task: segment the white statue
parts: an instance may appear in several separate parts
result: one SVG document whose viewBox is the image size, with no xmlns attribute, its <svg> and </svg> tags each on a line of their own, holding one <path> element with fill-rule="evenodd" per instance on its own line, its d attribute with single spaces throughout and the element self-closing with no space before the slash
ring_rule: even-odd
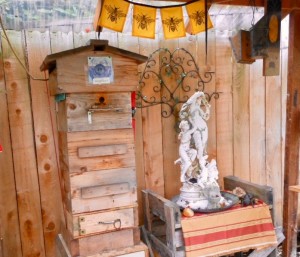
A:
<svg viewBox="0 0 300 257">
<path fill-rule="evenodd" d="M 179 115 L 181 119 L 187 119 L 192 125 L 195 130 L 193 133 L 193 138 L 196 150 L 197 150 L 197 158 L 199 162 L 199 166 L 203 157 L 206 153 L 206 149 L 208 137 L 208 129 L 206 121 L 209 119 L 210 113 L 210 106 L 207 101 L 204 92 L 199 91 L 189 98 L 185 104 L 182 107 Z M 203 104 L 205 108 L 205 112 L 202 108 Z"/>
<path fill-rule="evenodd" d="M 181 173 L 180 180 L 183 184 L 177 204 L 182 207 L 190 206 L 196 209 L 199 208 L 217 208 L 222 200 L 222 205 L 224 205 L 224 199 L 221 195 L 218 183 L 218 172 L 217 165 L 215 160 L 208 161 L 207 149 L 208 131 L 207 120 L 209 119 L 210 113 L 210 106 L 203 92 L 195 92 L 183 105 L 180 111 L 179 116 L 181 120 L 179 127 L 180 131 L 178 138 L 180 140 L 179 151 L 179 157 L 175 162 L 175 164 L 180 163 Z"/>
<path fill-rule="evenodd" d="M 181 166 L 181 179 L 180 177 L 181 182 L 185 182 L 185 177 L 186 173 L 192 164 L 192 163 L 195 159 L 198 152 L 194 149 L 190 148 L 191 139 L 196 127 L 193 127 L 191 130 L 189 124 L 187 120 L 182 120 L 179 126 L 181 130 L 181 131 L 178 136 L 179 141 L 180 139 L 179 154 L 180 158 L 175 161 L 175 165 L 176 164 L 180 162 Z"/>
</svg>

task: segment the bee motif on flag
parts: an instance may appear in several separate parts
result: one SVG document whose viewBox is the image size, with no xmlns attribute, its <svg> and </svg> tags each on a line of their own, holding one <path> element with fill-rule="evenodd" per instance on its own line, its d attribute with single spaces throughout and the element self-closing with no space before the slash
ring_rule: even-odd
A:
<svg viewBox="0 0 300 257">
<path fill-rule="evenodd" d="M 155 19 L 153 19 L 150 17 L 146 15 L 142 14 L 136 14 L 138 15 L 133 15 L 133 18 L 137 21 L 139 25 L 138 24 L 138 28 L 141 28 L 143 31 L 144 29 L 148 30 L 148 25 L 155 21 Z"/>
<path fill-rule="evenodd" d="M 204 25 L 205 21 L 205 15 L 204 11 L 197 11 L 195 12 L 190 15 L 189 14 L 189 18 L 194 20 L 196 24 L 200 26 L 203 22 Z"/>
<path fill-rule="evenodd" d="M 111 5 L 105 5 L 105 8 L 109 14 L 108 19 L 110 19 L 111 22 L 113 22 L 117 23 L 119 21 L 117 20 L 123 17 L 126 17 L 126 14 L 121 10 L 119 10 L 120 8 L 114 6 L 113 8 Z"/>
<path fill-rule="evenodd" d="M 170 31 L 175 32 L 175 30 L 177 30 L 178 25 L 182 22 L 184 21 L 181 19 L 179 19 L 175 17 L 171 17 L 168 19 L 162 20 L 162 23 L 166 25 L 166 27 L 167 25 L 169 29 L 169 33 Z"/>
</svg>

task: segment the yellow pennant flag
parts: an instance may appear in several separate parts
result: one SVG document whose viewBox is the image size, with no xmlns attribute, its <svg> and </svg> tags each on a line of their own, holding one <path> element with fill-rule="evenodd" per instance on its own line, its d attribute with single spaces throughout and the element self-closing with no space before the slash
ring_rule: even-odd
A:
<svg viewBox="0 0 300 257">
<path fill-rule="evenodd" d="M 133 14 L 132 36 L 142 37 L 155 39 L 155 34 L 156 8 L 148 7 L 144 6 L 134 5 Z"/>
<path fill-rule="evenodd" d="M 195 2 L 186 5 L 186 9 L 190 20 L 191 30 L 191 34 L 196 34 L 200 32 L 205 31 L 205 0 L 201 0 L 196 2 Z M 207 19 L 207 27 L 208 29 L 213 27 L 212 23 L 210 19 L 210 17 L 208 14 Z"/>
<path fill-rule="evenodd" d="M 131 5 L 127 2 L 122 0 L 104 0 L 102 9 L 98 25 L 118 32 L 122 32 L 125 22 L 128 11 L 129 5 Z"/>
<path fill-rule="evenodd" d="M 185 37 L 186 35 L 184 24 L 182 7 L 171 7 L 169 8 L 162 8 L 161 11 L 161 15 L 163 27 L 164 35 L 165 39 L 170 39 L 174 38 Z"/>
</svg>

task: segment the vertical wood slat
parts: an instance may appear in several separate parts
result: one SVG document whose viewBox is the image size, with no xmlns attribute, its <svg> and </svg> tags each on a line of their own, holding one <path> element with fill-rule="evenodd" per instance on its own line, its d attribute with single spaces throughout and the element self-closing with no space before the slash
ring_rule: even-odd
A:
<svg viewBox="0 0 300 257">
<path fill-rule="evenodd" d="M 281 130 L 281 90 L 280 77 L 279 76 L 275 77 L 267 77 L 266 80 L 266 154 L 265 152 L 266 160 L 266 175 L 267 185 L 274 187 L 274 196 L 276 208 L 274 214 L 275 220 L 278 221 L 282 213 L 282 205 L 280 204 L 282 201 L 282 183 L 281 179 L 282 175 L 281 156 L 282 151 Z"/>
<path fill-rule="evenodd" d="M 175 166 L 174 162 L 178 157 L 178 135 L 176 129 L 176 112 L 180 112 L 180 105 L 178 105 L 174 114 L 167 118 L 162 118 L 162 115 L 160 115 L 161 120 L 162 132 L 162 144 L 163 148 L 162 150 L 163 156 L 164 184 L 165 192 L 164 196 L 169 199 L 174 196 L 179 194 L 179 189 L 181 185 L 180 179 L 180 172 L 177 165 Z M 172 54 L 179 46 L 179 40 L 162 40 L 162 34 L 160 34 L 160 48 L 168 49 Z M 173 92 L 176 86 L 178 78 L 175 78 L 175 73 L 170 76 L 164 75 L 163 77 L 167 87 Z M 169 92 L 163 88 L 161 96 L 169 96 Z M 181 90 L 177 90 L 172 97 L 179 97 L 179 91 Z M 165 105 L 161 105 L 162 109 L 169 110 Z M 163 69 L 162 74 L 166 71 Z M 168 182 L 172 180 L 172 183 Z"/>
<path fill-rule="evenodd" d="M 250 66 L 248 65 L 236 63 L 236 61 L 233 61 L 233 79 L 232 83 L 233 97 L 233 131 L 234 135 L 233 142 L 234 168 L 234 175 L 240 178 L 249 180 L 250 176 L 249 149 L 250 132 L 249 129 L 249 93 L 250 89 L 249 80 L 249 70 Z"/>
<path fill-rule="evenodd" d="M 220 173 L 219 182 L 223 181 L 223 177 L 229 175 L 233 174 L 233 127 L 232 123 L 233 119 L 232 112 L 232 93 L 231 89 L 232 79 L 232 68 L 231 63 L 232 51 L 227 38 L 217 37 L 216 40 L 216 56 L 219 56 L 216 60 L 216 91 L 221 93 L 219 98 L 216 102 L 216 129 L 217 151 L 217 159 L 218 169 Z"/>
<path fill-rule="evenodd" d="M 34 122 L 34 126 L 36 149 L 39 181 L 41 196 L 41 206 L 43 214 L 43 229 L 45 241 L 46 257 L 55 257 L 55 239 L 60 230 L 61 217 L 63 217 L 61 196 L 59 183 L 58 170 L 58 164 L 55 153 L 55 128 L 52 123 L 53 119 L 50 109 L 51 105 L 46 82 L 32 79 L 30 81 L 31 87 L 32 107 Z M 43 33 L 36 31 L 34 32 L 26 32 L 26 38 L 28 57 L 29 70 L 32 76 L 36 78 L 44 78 L 46 77 L 44 73 L 40 72 L 39 68 L 43 60 L 50 52 L 49 38 L 50 36 L 48 31 Z"/>
<path fill-rule="evenodd" d="M 16 185 L 21 237 L 21 241 L 23 256 L 37 256 L 44 257 L 45 255 L 40 197 L 39 184 L 37 172 L 33 130 L 33 125 L 31 113 L 31 103 L 27 75 L 14 56 L 6 41 L 3 41 L 5 68 L 5 74 L 8 96 L 8 108 L 11 133 Z M 13 32 L 8 32 L 10 40 L 19 57 L 24 64 L 25 58 L 23 51 L 23 43 L 20 32 Z"/>
<path fill-rule="evenodd" d="M 73 32 L 73 36 L 74 48 L 87 45 L 89 43 L 90 39 L 95 39 L 96 37 L 96 33 L 93 31 L 89 32 L 81 32 L 77 33 Z"/>
<path fill-rule="evenodd" d="M 284 182 L 283 223 L 286 239 L 283 244 L 283 256 L 295 256 L 297 248 L 296 239 L 297 241 L 297 236 L 295 232 L 297 227 L 296 220 L 297 217 L 298 193 L 289 192 L 289 186 L 296 185 L 299 183 L 299 142 L 300 132 L 299 128 L 300 110 L 300 99 L 299 95 L 300 91 L 300 67 L 299 63 L 300 57 L 300 26 L 299 28 L 300 20 L 300 12 L 297 10 L 291 12 L 290 17 L 290 22 L 288 64 L 289 74 L 288 72 L 287 91 L 287 102 L 286 125 L 285 163 L 284 176 Z"/>
<path fill-rule="evenodd" d="M 51 52 L 52 54 L 67 50 L 74 48 L 74 34 L 71 32 L 65 33 L 61 31 L 58 31 L 54 32 L 50 31 L 50 41 L 48 42 L 51 42 Z M 62 29 L 61 27 L 60 29 Z M 63 45 L 62 43 L 63 41 Z"/>
<path fill-rule="evenodd" d="M 2 55 L 3 53 L 1 48 L 0 50 L 1 54 L 0 65 L 0 108 L 1 112 L 0 119 L 0 145 L 2 149 L 0 153 L 0 222 L 1 226 L 0 233 L 0 256 L 2 257 L 9 256 L 22 257 L 21 240 L 20 235 L 18 211 L 14 170 L 12 151 L 11 139 L 8 115 L 7 94 L 4 78 L 4 71 Z"/>
<path fill-rule="evenodd" d="M 165 195 L 164 182 L 163 159 L 162 132 L 161 111 L 161 106 L 159 105 L 141 109 L 143 126 L 143 154 L 145 182 L 146 189 L 151 189 L 157 193 L 161 195 Z M 146 40 L 141 40 L 140 43 L 140 54 L 147 56 L 153 52 L 158 49 L 158 41 Z M 154 79 L 148 79 L 145 88 L 143 92 L 146 96 L 154 93 L 152 87 L 158 81 Z"/>
<path fill-rule="evenodd" d="M 281 61 L 280 59 L 281 68 L 280 72 L 281 76 L 281 101 L 282 107 L 281 109 L 282 113 L 281 122 L 282 120 L 281 127 L 281 138 L 282 142 L 281 163 L 282 173 L 279 179 L 283 182 L 282 185 L 282 198 L 280 202 L 283 210 L 284 210 L 283 206 L 284 194 L 284 181 L 285 167 L 284 169 L 285 163 L 285 151 L 286 143 L 285 139 L 286 135 L 286 128 L 287 106 L 287 94 L 288 74 L 289 70 L 288 69 L 288 58 L 289 48 L 288 44 L 289 26 L 289 17 L 287 17 L 281 21 Z M 300 202 L 298 196 L 298 213 L 300 213 Z M 282 214 L 281 212 L 280 221 L 282 218 Z M 282 220 L 279 224 L 282 225 Z M 299 217 L 298 220 L 299 223 Z"/>
<path fill-rule="evenodd" d="M 262 60 L 256 60 L 250 67 L 250 81 L 249 104 L 249 119 L 250 141 L 249 149 L 250 167 L 250 172 L 249 177 L 251 182 L 263 185 L 267 184 L 266 183 L 266 173 L 265 152 L 266 148 L 265 121 L 265 77 L 262 76 L 262 72 L 263 66 Z"/>
<path fill-rule="evenodd" d="M 135 152 L 136 166 L 137 188 L 137 194 L 138 200 L 139 206 L 138 204 L 139 212 L 138 210 L 139 218 L 139 224 L 143 224 L 147 222 L 147 218 L 144 215 L 143 210 L 144 210 L 143 206 L 144 202 L 143 199 L 142 190 L 146 188 L 146 183 L 144 173 L 144 163 L 143 158 L 144 154 L 143 145 L 143 128 L 142 115 L 142 111 L 140 108 L 136 108 L 134 117 L 133 117 L 135 124 Z M 141 65 L 138 67 L 140 75 L 142 73 L 145 63 L 144 65 Z M 144 39 L 139 38 L 139 45 L 143 45 L 141 43 Z M 149 55 L 145 52 L 141 54 L 141 49 L 139 49 L 139 54 Z"/>
<path fill-rule="evenodd" d="M 213 29 L 208 30 L 207 55 L 206 54 L 206 50 L 205 33 L 201 33 L 195 36 L 196 40 L 194 47 L 196 49 L 196 53 L 197 54 L 193 55 L 198 66 L 202 77 L 205 80 L 204 72 L 208 71 L 215 72 L 215 43 L 216 45 L 215 30 Z M 211 105 L 210 112 L 210 117 L 207 122 L 208 130 L 208 139 L 207 150 L 209 159 L 216 159 L 217 150 L 216 137 L 216 100 L 213 96 L 209 104 Z M 204 91 L 210 95 L 216 92 L 215 82 L 216 74 L 213 72 L 211 81 L 209 83 L 205 83 L 205 89 Z M 190 49 L 191 53 L 194 52 Z M 185 48 L 184 44 L 182 47 Z"/>
</svg>

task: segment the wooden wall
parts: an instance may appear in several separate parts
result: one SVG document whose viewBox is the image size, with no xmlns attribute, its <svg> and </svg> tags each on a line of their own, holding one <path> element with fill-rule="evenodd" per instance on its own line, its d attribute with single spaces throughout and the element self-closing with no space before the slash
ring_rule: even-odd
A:
<svg viewBox="0 0 300 257">
<path fill-rule="evenodd" d="M 0 143 L 3 149 L 0 155 L 0 226 L 1 248 L 0 257 L 55 257 L 55 237 L 64 223 L 60 191 L 55 112 L 55 102 L 49 95 L 47 82 L 35 78 L 43 79 L 48 76 L 38 70 L 46 55 L 84 45 L 91 38 L 98 37 L 94 32 L 84 33 L 41 31 L 7 31 L 8 36 L 19 59 L 26 67 L 33 77 L 29 78 L 2 34 L 1 45 L 0 72 Z M 281 49 L 281 72 L 279 77 L 262 77 L 262 59 L 250 65 L 239 64 L 235 62 L 228 38 L 230 31 L 210 30 L 208 34 L 208 49 L 207 64 L 214 73 L 213 79 L 206 88 L 210 92 L 221 92 L 219 100 L 212 100 L 211 117 L 209 121 L 209 140 L 208 153 L 210 158 L 216 158 L 221 180 L 224 176 L 233 174 L 253 182 L 273 186 L 275 195 L 275 220 L 277 225 L 282 224 L 283 172 L 287 67 L 287 45 L 283 42 Z M 161 106 L 156 106 L 137 110 L 136 117 L 136 144 L 138 189 L 150 188 L 169 198 L 179 193 L 180 186 L 179 175 L 179 167 L 173 164 L 178 157 L 178 144 L 177 135 L 174 129 L 175 117 L 161 118 Z M 164 47 L 174 51 L 178 47 L 185 48 L 193 54 L 199 67 L 205 67 L 205 39 L 204 34 L 173 40 L 163 40 L 163 34 L 157 34 L 155 40 L 132 37 L 131 34 L 124 34 L 106 31 L 100 34 L 100 39 L 108 39 L 110 45 L 142 54 L 147 56 L 160 47 Z M 285 20 L 282 24 L 283 30 L 288 30 L 288 24 Z M 218 17 L 214 17 L 214 24 L 221 22 Z M 141 197 L 138 204 L 142 206 Z"/>
</svg>

